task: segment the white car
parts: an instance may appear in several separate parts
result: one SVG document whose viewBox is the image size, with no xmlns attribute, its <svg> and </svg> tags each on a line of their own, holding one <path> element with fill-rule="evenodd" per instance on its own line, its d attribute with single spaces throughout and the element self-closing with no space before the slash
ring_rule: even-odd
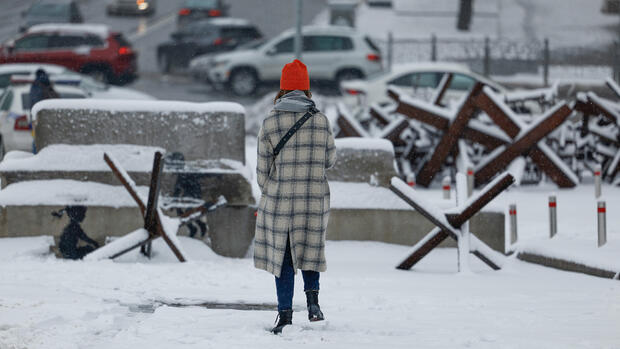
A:
<svg viewBox="0 0 620 349">
<path fill-rule="evenodd" d="M 499 92 L 503 93 L 507 90 L 500 85 L 470 70 L 466 66 L 452 63 L 429 62 L 427 63 L 415 63 L 395 65 L 390 72 L 383 73 L 372 76 L 365 80 L 356 80 L 344 81 L 339 85 L 346 105 L 353 106 L 368 106 L 374 104 L 384 105 L 392 102 L 387 92 L 389 86 L 393 85 L 415 97 L 428 100 L 435 91 L 445 74 L 450 73 L 454 75 L 443 99 L 445 105 L 459 99 L 478 81 L 482 82 Z"/>
<path fill-rule="evenodd" d="M 249 95 L 253 93 L 261 82 L 268 82 L 279 81 L 282 67 L 294 59 L 294 43 L 295 31 L 291 29 L 268 41 L 250 44 L 231 52 L 200 56 L 190 61 L 190 71 L 196 76 L 204 79 L 216 86 L 228 86 L 236 95 Z M 350 79 L 363 78 L 381 71 L 381 58 L 378 48 L 370 39 L 347 27 L 335 26 L 326 27 L 306 27 L 302 28 L 303 40 L 302 61 L 307 65 L 311 79 L 316 80 L 344 81 Z"/>
<path fill-rule="evenodd" d="M 51 64 L 25 63 L 18 63 L 14 64 L 0 64 L 0 92 L 11 84 L 11 77 L 15 75 L 24 76 L 30 76 L 34 79 L 35 72 L 40 68 L 46 71 L 52 81 L 60 79 L 65 79 L 76 80 L 78 87 L 88 93 L 91 98 L 102 99 L 124 99 L 151 100 L 156 99 L 152 96 L 129 88 L 110 86 L 96 80 L 89 76 L 77 73 L 62 66 Z"/>
<path fill-rule="evenodd" d="M 0 160 L 6 152 L 14 150 L 32 151 L 33 142 L 30 111 L 30 84 L 21 84 L 19 85 L 11 85 L 5 89 L 4 93 L 0 97 Z M 60 85 L 55 85 L 54 88 L 61 98 L 86 98 L 87 94 L 81 89 L 76 87 Z"/>
</svg>

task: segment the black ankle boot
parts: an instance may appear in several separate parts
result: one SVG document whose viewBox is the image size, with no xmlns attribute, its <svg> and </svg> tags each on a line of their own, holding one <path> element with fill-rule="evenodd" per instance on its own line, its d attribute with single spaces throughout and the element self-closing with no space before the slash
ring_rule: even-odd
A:
<svg viewBox="0 0 620 349">
<path fill-rule="evenodd" d="M 293 324 L 292 323 L 292 319 L 293 311 L 292 309 L 288 310 L 283 310 L 278 312 L 278 316 L 276 320 L 277 321 L 277 325 L 271 330 L 274 334 L 279 334 L 281 333 L 284 326 Z"/>
<path fill-rule="evenodd" d="M 311 322 L 324 320 L 324 316 L 322 312 L 318 303 L 318 295 L 319 291 L 317 290 L 305 291 L 307 301 L 308 313 L 308 317 Z"/>
</svg>

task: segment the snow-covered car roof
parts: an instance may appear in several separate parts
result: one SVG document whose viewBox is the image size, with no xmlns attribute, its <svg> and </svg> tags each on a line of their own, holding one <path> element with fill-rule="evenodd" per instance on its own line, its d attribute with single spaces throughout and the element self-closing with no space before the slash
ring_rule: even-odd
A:
<svg viewBox="0 0 620 349">
<path fill-rule="evenodd" d="M 355 29 L 345 26 L 303 26 L 302 29 L 302 33 L 307 35 L 308 34 L 321 34 L 344 35 L 351 35 L 360 34 Z M 291 28 L 284 31 L 280 36 L 289 35 L 296 32 L 295 28 Z"/>
<path fill-rule="evenodd" d="M 68 33 L 91 34 L 96 35 L 100 37 L 105 38 L 109 36 L 109 30 L 108 26 L 100 24 L 75 24 L 55 23 L 50 24 L 43 24 L 35 25 L 29 28 L 27 32 L 29 33 L 50 32 L 63 32 Z"/>
<path fill-rule="evenodd" d="M 45 70 L 48 73 L 55 74 L 59 74 L 64 73 L 68 70 L 64 67 L 59 65 L 50 64 L 34 63 L 11 63 L 9 64 L 0 64 L 0 74 L 5 74 L 15 72 L 22 72 L 27 71 L 33 73 L 40 68 Z"/>
<path fill-rule="evenodd" d="M 219 18 L 206 19 L 205 22 L 216 26 L 247 26 L 252 25 L 251 22 L 245 19 L 239 18 L 221 17 L 217 17 Z"/>
</svg>

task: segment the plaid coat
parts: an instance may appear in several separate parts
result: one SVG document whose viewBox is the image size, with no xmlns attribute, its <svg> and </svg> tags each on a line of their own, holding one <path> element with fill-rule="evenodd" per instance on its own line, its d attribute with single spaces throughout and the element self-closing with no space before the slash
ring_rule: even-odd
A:
<svg viewBox="0 0 620 349">
<path fill-rule="evenodd" d="M 274 160 L 274 149 L 284 135 L 305 113 L 272 110 L 263 123 L 258 136 L 257 178 L 262 194 L 259 205 L 256 226 L 254 248 L 254 263 L 256 268 L 263 269 L 279 277 L 286 247 L 287 235 L 290 231 L 290 243 L 294 270 L 300 269 L 321 272 L 326 270 L 326 264 L 324 250 L 330 203 L 330 193 L 325 170 L 333 166 L 336 156 L 334 140 L 328 119 L 320 111 L 311 117 L 289 140 Z"/>
</svg>

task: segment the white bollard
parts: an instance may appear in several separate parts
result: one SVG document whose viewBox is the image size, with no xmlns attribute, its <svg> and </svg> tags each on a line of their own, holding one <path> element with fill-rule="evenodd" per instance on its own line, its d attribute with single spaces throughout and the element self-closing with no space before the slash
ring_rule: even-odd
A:
<svg viewBox="0 0 620 349">
<path fill-rule="evenodd" d="M 447 176 L 443 178 L 442 184 L 443 198 L 446 199 L 450 199 L 451 191 L 451 180 L 449 176 Z"/>
<path fill-rule="evenodd" d="M 606 206 L 605 201 L 598 201 L 597 205 L 598 225 L 598 247 L 605 245 L 607 241 L 606 232 Z"/>
<path fill-rule="evenodd" d="M 511 238 L 510 236 L 511 244 L 512 244 L 516 243 L 518 239 L 517 228 L 517 213 L 516 204 L 510 204 L 509 208 L 510 226 L 510 230 Z"/>
<path fill-rule="evenodd" d="M 467 170 L 467 193 L 470 198 L 473 192 L 474 182 L 474 172 L 472 167 L 468 167 Z"/>
<path fill-rule="evenodd" d="M 600 164 L 596 166 L 594 172 L 595 193 L 595 198 L 599 198 L 601 195 L 601 176 L 602 168 Z"/>
<path fill-rule="evenodd" d="M 557 205 L 556 196 L 549 196 L 549 206 L 550 228 L 550 238 L 552 238 L 556 235 L 557 231 Z"/>
<path fill-rule="evenodd" d="M 408 174 L 406 178 L 407 182 L 407 183 L 410 187 L 414 187 L 415 185 L 415 176 L 412 172 L 411 174 Z"/>
</svg>

